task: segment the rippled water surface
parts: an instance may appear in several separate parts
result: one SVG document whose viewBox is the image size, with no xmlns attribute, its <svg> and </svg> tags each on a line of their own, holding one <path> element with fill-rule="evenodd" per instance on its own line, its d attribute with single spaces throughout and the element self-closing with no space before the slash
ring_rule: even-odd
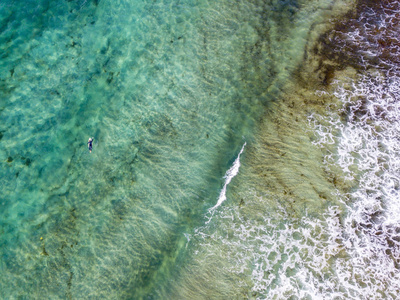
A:
<svg viewBox="0 0 400 300">
<path fill-rule="evenodd" d="M 128 0 L 22 1 L 7 0 L 0 3 L 0 294 L 3 299 L 314 299 L 381 299 L 396 298 L 400 291 L 399 279 L 398 127 L 398 3 L 356 3 L 352 1 L 132 1 Z M 94 137 L 93 151 L 89 154 L 86 143 L 89 137 Z"/>
</svg>

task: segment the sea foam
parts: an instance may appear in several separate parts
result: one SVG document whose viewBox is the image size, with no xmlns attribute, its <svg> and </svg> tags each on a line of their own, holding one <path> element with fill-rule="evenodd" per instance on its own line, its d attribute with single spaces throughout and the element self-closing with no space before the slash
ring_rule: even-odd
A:
<svg viewBox="0 0 400 300">
<path fill-rule="evenodd" d="M 210 211 L 214 210 L 220 206 L 226 199 L 226 193 L 227 187 L 233 178 L 238 174 L 240 166 L 240 157 L 243 152 L 246 145 L 246 141 L 240 151 L 236 159 L 229 170 L 226 173 L 224 177 L 225 181 L 224 185 L 221 191 L 216 205 L 210 209 Z"/>
</svg>

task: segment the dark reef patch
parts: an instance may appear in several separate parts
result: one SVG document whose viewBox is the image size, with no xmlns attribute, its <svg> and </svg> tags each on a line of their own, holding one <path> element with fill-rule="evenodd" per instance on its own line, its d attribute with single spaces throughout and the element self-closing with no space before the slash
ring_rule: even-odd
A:
<svg viewBox="0 0 400 300">
<path fill-rule="evenodd" d="M 400 48 L 400 41 L 395 34 L 398 23 L 396 20 L 388 24 L 392 25 L 383 27 L 380 25 L 387 12 L 391 10 L 394 4 L 389 1 L 362 0 L 357 2 L 355 9 L 348 12 L 340 19 L 336 19 L 334 27 L 328 30 L 320 36 L 315 45 L 305 53 L 305 59 L 309 61 L 315 59 L 318 61 L 313 64 L 315 79 L 321 86 L 329 86 L 337 71 L 341 71 L 349 67 L 361 71 L 370 68 L 380 68 L 384 69 L 388 64 L 396 64 L 400 63 L 400 59 L 393 50 Z M 356 33 L 351 41 L 348 37 L 351 32 L 355 33 L 360 32 L 359 37 Z M 303 76 L 298 76 L 306 85 L 309 79 Z M 379 57 L 375 55 L 368 55 L 369 52 L 374 53 L 379 53 Z M 367 12 L 375 12 L 372 14 Z"/>
</svg>

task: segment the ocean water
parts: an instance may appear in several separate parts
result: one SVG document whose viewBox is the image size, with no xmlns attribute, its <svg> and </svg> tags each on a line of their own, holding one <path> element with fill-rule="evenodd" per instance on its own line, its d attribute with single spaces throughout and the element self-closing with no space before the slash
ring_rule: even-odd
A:
<svg viewBox="0 0 400 300">
<path fill-rule="evenodd" d="M 0 6 L 0 299 L 372 299 L 395 299 L 400 291 L 399 265 L 398 140 L 398 4 L 393 2 L 316 0 L 312 1 L 133 1 L 129 0 L 23 1 L 5 0 Z M 93 152 L 89 153 L 86 142 L 94 136 Z"/>
</svg>

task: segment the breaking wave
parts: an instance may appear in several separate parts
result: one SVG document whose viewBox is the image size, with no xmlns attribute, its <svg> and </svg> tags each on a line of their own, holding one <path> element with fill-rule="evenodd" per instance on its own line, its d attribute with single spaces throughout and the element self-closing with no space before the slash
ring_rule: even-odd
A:
<svg viewBox="0 0 400 300">
<path fill-rule="evenodd" d="M 240 151 L 236 159 L 229 170 L 226 173 L 224 177 L 225 181 L 224 185 L 221 191 L 216 205 L 210 209 L 210 211 L 214 210 L 222 204 L 226 199 L 226 191 L 227 187 L 233 178 L 238 174 L 240 166 L 240 157 L 243 152 L 246 145 L 246 141 Z"/>
</svg>

